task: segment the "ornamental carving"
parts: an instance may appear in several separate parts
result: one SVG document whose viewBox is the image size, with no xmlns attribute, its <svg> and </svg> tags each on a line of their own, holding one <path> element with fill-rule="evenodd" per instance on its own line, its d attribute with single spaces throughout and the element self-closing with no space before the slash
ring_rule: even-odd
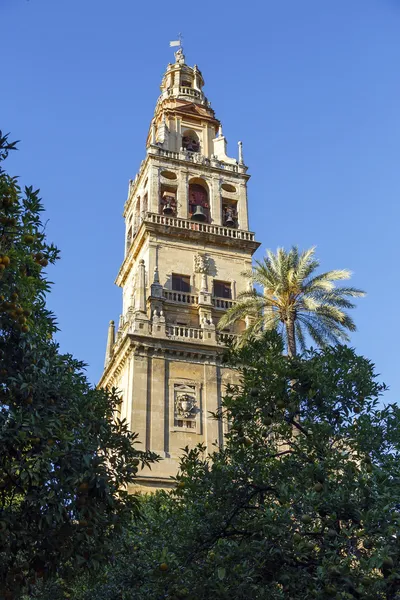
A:
<svg viewBox="0 0 400 600">
<path fill-rule="evenodd" d="M 196 409 L 196 400 L 195 396 L 187 393 L 181 393 L 176 395 L 175 404 L 175 410 L 177 418 L 182 418 L 187 419 L 195 417 Z"/>
<path fill-rule="evenodd" d="M 178 384 L 174 384 L 174 414 L 175 424 L 191 421 L 194 426 L 198 410 L 196 388 L 194 385 Z"/>
<path fill-rule="evenodd" d="M 209 272 L 210 264 L 209 258 L 206 255 L 202 254 L 198 254 L 194 255 L 194 271 L 197 273 L 206 274 Z"/>
</svg>

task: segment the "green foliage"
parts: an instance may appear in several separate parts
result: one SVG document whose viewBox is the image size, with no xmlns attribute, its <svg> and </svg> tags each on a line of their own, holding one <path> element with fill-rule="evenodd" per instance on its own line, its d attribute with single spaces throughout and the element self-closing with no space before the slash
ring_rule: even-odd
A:
<svg viewBox="0 0 400 600">
<path fill-rule="evenodd" d="M 253 283 L 261 287 L 261 292 L 253 288 L 240 294 L 237 303 L 220 319 L 219 327 L 223 328 L 239 320 L 249 318 L 250 322 L 241 338 L 242 343 L 267 330 L 283 330 L 287 344 L 289 354 L 296 355 L 296 343 L 305 351 L 305 337 L 307 333 L 318 346 L 323 347 L 328 344 L 349 341 L 347 331 L 355 331 L 355 324 L 345 310 L 355 307 L 349 298 L 364 296 L 364 292 L 352 287 L 335 287 L 335 281 L 349 279 L 351 274 L 346 270 L 335 270 L 315 275 L 319 262 L 315 257 L 315 247 L 300 253 L 296 246 L 288 252 L 279 247 L 275 254 L 268 249 L 266 259 L 257 262 L 252 271 L 243 274 Z"/>
<path fill-rule="evenodd" d="M 120 544 L 115 554 L 115 565 L 107 568 L 101 579 L 78 581 L 69 592 L 75 600 L 157 599 L 161 598 L 203 600 L 211 598 L 244 600 L 249 598 L 270 600 L 337 599 L 396 599 L 400 592 L 400 543 L 398 537 L 400 522 L 400 411 L 396 405 L 382 407 L 379 398 L 385 386 L 377 384 L 372 363 L 346 347 L 339 346 L 293 358 L 282 355 L 282 340 L 275 332 L 270 332 L 261 339 L 230 354 L 228 361 L 241 375 L 240 385 L 228 387 L 219 417 L 230 423 L 225 445 L 208 457 L 203 447 L 185 450 L 175 491 L 144 500 L 143 522 L 132 526 L 124 535 L 129 549 Z M 52 598 L 63 597 L 60 590 L 52 589 Z"/>
<path fill-rule="evenodd" d="M 138 511 L 138 499 L 125 491 L 127 485 L 133 483 L 140 464 L 149 464 L 155 456 L 135 450 L 136 435 L 129 432 L 126 423 L 115 417 L 120 401 L 116 390 L 108 391 L 90 388 L 83 372 L 84 365 L 69 355 L 62 355 L 53 339 L 56 327 L 53 315 L 46 309 L 45 298 L 49 288 L 44 267 L 57 260 L 58 250 L 47 242 L 40 215 L 43 209 L 38 193 L 30 187 L 21 190 L 16 179 L 0 168 L 0 521 L 0 598 L 17 598 L 24 592 L 32 593 L 54 576 L 67 580 L 79 570 L 94 570 L 107 560 L 113 534 Z M 0 161 L 4 161 L 16 145 L 0 133 Z"/>
</svg>

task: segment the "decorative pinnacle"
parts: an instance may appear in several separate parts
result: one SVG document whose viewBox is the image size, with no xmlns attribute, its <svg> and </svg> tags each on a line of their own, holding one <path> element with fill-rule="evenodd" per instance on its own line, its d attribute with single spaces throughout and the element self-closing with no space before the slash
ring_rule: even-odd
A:
<svg viewBox="0 0 400 600">
<path fill-rule="evenodd" d="M 159 277 L 159 273 L 157 265 L 154 268 L 153 283 L 157 283 L 158 284 L 160 282 Z"/>
<path fill-rule="evenodd" d="M 242 141 L 240 141 L 238 142 L 239 158 L 239 164 L 243 165 L 244 164 L 243 155 L 243 145 Z"/>
<path fill-rule="evenodd" d="M 106 368 L 111 359 L 113 354 L 113 348 L 115 341 L 115 331 L 114 322 L 112 319 L 109 323 L 109 325 L 107 339 L 106 353 L 105 360 L 105 365 L 104 365 Z"/>
</svg>

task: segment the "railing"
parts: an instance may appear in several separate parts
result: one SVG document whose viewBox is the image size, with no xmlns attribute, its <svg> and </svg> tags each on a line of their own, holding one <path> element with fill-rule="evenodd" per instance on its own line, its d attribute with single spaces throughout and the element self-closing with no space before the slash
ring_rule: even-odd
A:
<svg viewBox="0 0 400 600">
<path fill-rule="evenodd" d="M 161 156 L 163 156 L 169 158 L 179 159 L 179 154 L 180 153 L 167 150 L 160 148 L 158 148 L 158 152 L 157 153 Z"/>
<path fill-rule="evenodd" d="M 240 172 L 237 164 L 226 163 L 220 160 L 216 157 L 208 158 L 204 156 L 200 153 L 196 153 L 188 151 L 180 152 L 176 152 L 164 149 L 153 145 L 151 148 L 151 154 L 157 154 L 162 157 L 175 159 L 176 160 L 190 161 L 191 162 L 208 166 L 211 165 L 211 166 L 236 173 Z"/>
<path fill-rule="evenodd" d="M 220 344 L 229 344 L 233 342 L 238 339 L 238 335 L 227 332 L 217 332 L 217 343 Z"/>
<path fill-rule="evenodd" d="M 176 340 L 180 339 L 185 340 L 203 340 L 203 330 L 201 329 L 192 328 L 184 326 L 178 326 L 172 325 L 174 326 L 167 326 L 166 331 L 168 338 Z"/>
<path fill-rule="evenodd" d="M 239 170 L 238 165 L 227 163 L 226 163 L 222 161 L 218 161 L 218 167 L 228 171 L 231 171 L 235 173 L 238 173 Z"/>
<path fill-rule="evenodd" d="M 226 310 L 232 307 L 235 304 L 234 300 L 215 297 L 212 297 L 212 302 L 215 308 Z"/>
<path fill-rule="evenodd" d="M 195 98 L 197 98 L 201 100 L 204 99 L 204 94 L 201 92 L 192 88 L 188 87 L 180 86 L 179 90 L 180 94 L 191 96 Z"/>
<path fill-rule="evenodd" d="M 164 289 L 163 294 L 167 301 L 179 303 L 192 304 L 198 304 L 198 296 L 187 293 L 179 292 L 175 291 L 165 290 Z"/>
<path fill-rule="evenodd" d="M 147 213 L 146 217 L 146 221 L 150 221 L 152 223 L 183 229 L 218 235 L 225 237 L 249 241 L 254 241 L 254 233 L 248 231 L 231 228 L 223 226 L 209 224 L 197 222 L 190 220 L 177 217 L 168 217 L 168 216 L 155 213 Z"/>
</svg>

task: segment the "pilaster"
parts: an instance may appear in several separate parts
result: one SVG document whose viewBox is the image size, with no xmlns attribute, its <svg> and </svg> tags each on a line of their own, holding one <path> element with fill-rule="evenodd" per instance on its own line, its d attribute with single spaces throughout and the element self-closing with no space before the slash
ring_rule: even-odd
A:
<svg viewBox="0 0 400 600">
<path fill-rule="evenodd" d="M 141 443 L 140 449 L 149 449 L 150 425 L 148 410 L 149 361 L 147 354 L 141 354 L 136 351 L 133 356 L 133 363 L 132 410 L 130 419 L 132 430 L 138 434 L 138 438 Z"/>
<path fill-rule="evenodd" d="M 178 210 L 178 216 L 184 219 L 188 219 L 188 174 L 187 170 L 180 169 L 178 177 L 177 201 L 178 205 L 177 212 Z"/>
<path fill-rule="evenodd" d="M 218 396 L 218 389 L 219 385 L 218 380 L 218 369 L 216 364 L 210 364 L 204 363 L 204 387 L 203 410 L 204 414 L 203 418 L 204 422 L 204 441 L 209 451 L 212 451 L 212 446 L 216 441 L 219 445 L 221 442 L 218 421 L 211 416 L 210 413 L 216 413 L 220 404 L 220 399 Z"/>
<path fill-rule="evenodd" d="M 151 381 L 151 397 L 152 401 L 150 409 L 151 411 L 151 423 L 150 446 L 152 450 L 161 456 L 165 456 L 165 417 L 163 418 L 166 409 L 165 404 L 166 374 L 165 355 L 163 353 L 154 356 L 152 360 Z"/>
</svg>

